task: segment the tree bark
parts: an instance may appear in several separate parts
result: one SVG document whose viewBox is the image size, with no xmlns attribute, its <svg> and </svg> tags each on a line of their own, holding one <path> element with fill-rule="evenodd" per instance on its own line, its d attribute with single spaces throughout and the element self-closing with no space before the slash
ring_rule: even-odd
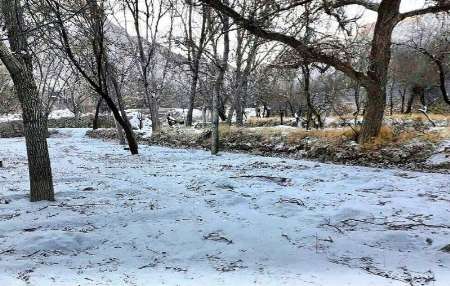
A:
<svg viewBox="0 0 450 286">
<path fill-rule="evenodd" d="M 358 140 L 361 143 L 367 143 L 379 134 L 382 125 L 386 104 L 386 90 L 388 69 L 391 57 L 392 34 L 395 27 L 401 19 L 399 12 L 401 0 L 382 0 L 378 9 L 378 17 L 375 27 L 371 50 L 369 58 L 369 66 L 368 75 L 371 80 L 371 82 L 365 84 L 368 96 L 366 107 L 366 112 L 364 115 L 363 123 Z"/>
<path fill-rule="evenodd" d="M 103 101 L 103 97 L 100 97 L 98 100 L 96 107 L 95 113 L 93 121 L 93 130 L 97 130 L 99 127 L 98 120 L 99 122 L 99 115 L 101 107 Z"/>
<path fill-rule="evenodd" d="M 48 151 L 47 138 L 47 129 L 46 118 L 42 110 L 42 104 L 33 74 L 32 58 L 30 53 L 24 28 L 23 10 L 18 1 L 3 0 L 1 3 L 1 10 L 6 26 L 8 34 L 8 38 L 12 52 L 2 43 L 0 43 L 0 58 L 7 68 L 13 80 L 16 92 L 22 107 L 24 130 L 28 160 L 28 164 L 30 180 L 30 198 L 31 202 L 45 200 L 54 201 L 54 195 L 53 183 L 51 165 Z"/>
<path fill-rule="evenodd" d="M 404 89 L 400 92 L 401 96 L 401 112 L 402 114 L 405 113 L 405 102 L 406 88 L 402 88 Z"/>
<path fill-rule="evenodd" d="M 194 42 L 194 38 L 192 28 L 192 13 L 193 5 L 191 2 L 189 5 L 189 29 L 188 29 L 189 50 L 193 52 L 193 60 L 189 52 L 189 59 L 192 60 L 190 64 L 191 72 L 192 72 L 191 79 L 191 85 L 189 99 L 187 116 L 185 122 L 185 126 L 192 126 L 193 120 L 193 111 L 195 106 L 195 102 L 199 77 L 200 65 L 201 59 L 203 55 L 205 46 L 207 42 L 207 20 L 210 15 L 210 9 L 206 5 L 202 5 L 202 22 L 200 36 L 198 46 Z"/>
<path fill-rule="evenodd" d="M 193 111 L 195 106 L 195 102 L 197 87 L 198 81 L 199 65 L 198 63 L 194 63 L 194 67 L 192 71 L 191 82 L 190 92 L 189 97 L 188 109 L 185 124 L 187 126 L 192 126 L 193 120 Z"/>
<path fill-rule="evenodd" d="M 359 143 L 366 143 L 370 141 L 374 137 L 378 135 L 382 126 L 383 119 L 384 115 L 384 111 L 386 106 L 386 94 L 385 90 L 379 87 L 375 87 L 367 91 L 368 93 L 367 102 L 364 115 L 363 123 L 361 131 L 359 135 Z"/>
<path fill-rule="evenodd" d="M 443 61 L 435 61 L 436 64 L 438 68 L 439 75 L 440 89 L 444 100 L 449 106 L 450 104 L 450 100 L 449 96 L 447 92 L 446 85 L 446 80 L 444 66 L 442 62 Z"/>
<path fill-rule="evenodd" d="M 125 145 L 125 139 L 124 132 L 128 132 L 131 137 L 126 139 L 131 140 L 132 145 L 138 146 L 136 138 L 126 112 L 121 88 L 117 79 L 117 73 L 115 67 L 107 60 L 105 60 L 106 70 L 108 81 L 112 86 L 112 91 L 113 89 L 116 99 L 118 108 L 122 117 L 124 122 L 125 128 L 121 126 L 119 122 L 116 121 L 118 133 L 119 140 L 121 145 Z"/>
<path fill-rule="evenodd" d="M 223 88 L 225 74 L 228 68 L 228 61 L 230 49 L 229 29 L 230 27 L 229 17 L 225 15 L 222 15 L 222 29 L 224 37 L 223 49 L 223 53 L 222 58 L 217 77 L 215 83 L 215 91 L 213 95 L 213 117 L 212 124 L 213 122 L 211 145 L 211 155 L 217 155 L 219 151 L 219 107 L 220 102 L 219 101 Z M 228 0 L 224 0 L 224 4 L 228 4 Z"/>
<path fill-rule="evenodd" d="M 83 77 L 105 101 L 107 105 L 113 114 L 115 119 L 122 127 L 125 133 L 128 143 L 130 153 L 134 155 L 138 154 L 138 145 L 134 137 L 133 131 L 126 123 L 109 93 L 107 83 L 107 65 L 106 67 L 107 53 L 105 47 L 103 26 L 105 19 L 103 8 L 98 6 L 97 0 L 87 0 L 89 16 L 92 21 L 91 26 L 93 33 L 91 41 L 93 54 L 95 58 L 95 63 L 96 69 L 95 74 L 97 78 L 97 82 L 86 72 L 78 61 L 72 49 L 67 29 L 64 25 L 63 15 L 61 13 L 61 7 L 59 1 L 52 1 L 48 0 L 49 7 L 54 14 L 56 21 L 55 23 L 59 26 L 59 30 L 64 51 L 76 69 Z"/>
</svg>

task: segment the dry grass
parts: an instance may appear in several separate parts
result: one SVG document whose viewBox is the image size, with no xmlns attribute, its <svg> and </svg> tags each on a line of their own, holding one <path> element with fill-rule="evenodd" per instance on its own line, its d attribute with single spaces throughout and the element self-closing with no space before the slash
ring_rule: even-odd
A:
<svg viewBox="0 0 450 286">
<path fill-rule="evenodd" d="M 294 144 L 302 140 L 307 137 L 317 138 L 324 139 L 332 141 L 339 141 L 355 139 L 356 135 L 354 130 L 349 127 L 345 128 L 332 128 L 317 130 L 312 130 L 298 129 L 291 132 L 287 135 L 289 145 L 290 144 Z"/>
<path fill-rule="evenodd" d="M 373 139 L 372 142 L 364 144 L 362 148 L 369 149 L 378 149 L 384 146 L 391 145 L 399 145 L 406 144 L 410 142 L 414 139 L 419 139 L 422 141 L 433 143 L 437 143 L 448 137 L 448 128 L 441 129 L 424 132 L 418 131 L 403 131 L 396 135 L 392 127 L 384 125 L 381 129 L 379 136 Z"/>
<path fill-rule="evenodd" d="M 386 119 L 409 120 L 418 121 L 426 121 L 428 120 L 424 114 L 420 113 L 403 114 L 399 113 L 400 114 L 394 114 L 391 116 L 386 116 Z M 450 115 L 439 114 L 435 114 L 431 113 L 427 115 L 433 120 L 438 121 L 446 121 L 444 120 L 450 121 Z"/>
<path fill-rule="evenodd" d="M 275 116 L 273 117 L 265 118 L 253 117 L 249 117 L 245 124 L 246 126 L 251 127 L 263 127 L 276 126 L 281 124 L 281 121 L 279 116 Z M 291 117 L 284 117 L 283 119 L 283 123 L 289 122 L 295 119 Z"/>
<path fill-rule="evenodd" d="M 257 136 L 264 139 L 270 139 L 276 137 L 282 137 L 286 131 L 284 129 L 277 127 L 259 127 L 255 128 L 245 127 L 239 127 L 231 126 L 227 124 L 222 124 L 219 126 L 219 130 L 220 136 L 227 138 L 237 136 Z"/>
<path fill-rule="evenodd" d="M 353 129 L 349 127 L 341 128 L 330 128 L 318 130 L 308 130 L 297 128 L 261 127 L 254 128 L 242 127 L 240 128 L 227 125 L 221 125 L 219 129 L 221 137 L 225 139 L 235 139 L 243 142 L 250 141 L 280 141 L 292 145 L 298 144 L 307 137 L 312 138 L 316 138 L 337 145 L 350 140 L 356 140 L 356 136 L 355 131 L 358 132 L 359 128 Z M 387 146 L 392 146 L 406 144 L 414 139 L 418 139 L 422 141 L 433 143 L 438 143 L 444 139 L 450 138 L 450 128 L 442 128 L 426 132 L 418 131 L 404 131 L 397 134 L 391 126 L 384 125 L 381 129 L 379 136 L 373 139 L 372 142 L 364 144 L 362 147 L 367 150 L 375 150 Z"/>
</svg>

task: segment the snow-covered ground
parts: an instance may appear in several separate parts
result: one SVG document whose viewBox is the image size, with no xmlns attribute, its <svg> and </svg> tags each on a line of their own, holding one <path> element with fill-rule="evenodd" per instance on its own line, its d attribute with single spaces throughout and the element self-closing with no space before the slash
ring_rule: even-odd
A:
<svg viewBox="0 0 450 286">
<path fill-rule="evenodd" d="M 68 109 L 63 109 L 59 110 L 54 110 L 49 114 L 49 118 L 52 119 L 66 118 L 70 118 L 74 117 L 74 114 Z M 22 120 L 22 115 L 19 113 L 13 113 L 15 114 L 0 115 L 0 122 L 6 122 L 18 120 Z"/>
<path fill-rule="evenodd" d="M 26 156 L 23 138 L 0 139 L 0 158 L 6 167 L 0 169 L 0 285 L 290 285 L 358 286 L 405 285 L 424 285 L 447 286 L 450 280 L 450 254 L 439 250 L 450 242 L 450 179 L 448 175 L 420 173 L 320 164 L 314 162 L 269 158 L 239 154 L 223 154 L 215 158 L 207 152 L 142 146 L 140 156 L 131 156 L 117 144 L 84 138 L 84 130 L 68 129 L 49 139 L 53 168 L 57 202 L 28 203 Z"/>
</svg>

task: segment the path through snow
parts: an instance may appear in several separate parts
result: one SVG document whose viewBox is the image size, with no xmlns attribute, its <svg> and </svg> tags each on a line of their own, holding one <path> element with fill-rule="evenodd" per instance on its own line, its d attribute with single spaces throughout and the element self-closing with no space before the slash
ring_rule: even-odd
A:
<svg viewBox="0 0 450 286">
<path fill-rule="evenodd" d="M 0 285 L 291 285 L 361 286 L 368 285 L 450 285 L 450 255 L 438 250 L 450 242 L 450 177 L 446 175 L 321 164 L 313 162 L 260 157 L 241 154 L 225 154 L 213 158 L 208 152 L 141 146 L 141 155 L 132 157 L 118 145 L 83 137 L 85 130 L 60 130 L 60 135 L 49 139 L 53 167 L 57 202 L 28 203 L 26 156 L 23 138 L 0 139 L 0 153 L 5 165 L 0 171 Z"/>
</svg>

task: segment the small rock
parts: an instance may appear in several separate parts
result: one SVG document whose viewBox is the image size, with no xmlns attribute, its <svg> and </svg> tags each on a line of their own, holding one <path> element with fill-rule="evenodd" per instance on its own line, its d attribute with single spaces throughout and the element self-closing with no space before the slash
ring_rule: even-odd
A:
<svg viewBox="0 0 450 286">
<path fill-rule="evenodd" d="M 450 244 L 447 245 L 440 249 L 440 251 L 447 252 L 445 253 L 450 253 Z"/>
<path fill-rule="evenodd" d="M 233 242 L 233 241 L 225 237 L 219 233 L 215 232 L 211 233 L 208 234 L 203 237 L 205 240 L 210 240 L 215 241 L 224 242 L 228 244 L 232 244 Z"/>
</svg>

